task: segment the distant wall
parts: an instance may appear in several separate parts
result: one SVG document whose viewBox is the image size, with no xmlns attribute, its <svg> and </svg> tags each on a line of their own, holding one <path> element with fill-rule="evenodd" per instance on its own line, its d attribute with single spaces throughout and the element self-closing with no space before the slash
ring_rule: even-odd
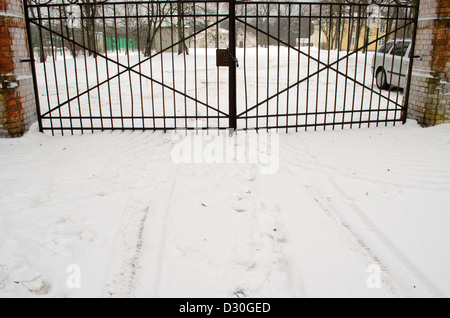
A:
<svg viewBox="0 0 450 318">
<path fill-rule="evenodd" d="M 420 60 L 415 60 L 413 68 L 419 71 L 413 72 L 408 113 L 408 118 L 414 119 L 424 126 L 429 126 L 444 123 L 450 123 L 450 1 L 446 0 L 422 0 L 419 12 L 419 21 L 416 42 L 416 50 L 415 54 L 422 57 Z"/>
<path fill-rule="evenodd" d="M 22 1 L 20 0 L 0 0 L 0 137 L 15 137 L 23 135 L 29 128 L 32 123 L 36 121 L 36 111 L 32 76 L 29 62 L 22 62 L 20 60 L 29 59 L 26 30 Z"/>
</svg>

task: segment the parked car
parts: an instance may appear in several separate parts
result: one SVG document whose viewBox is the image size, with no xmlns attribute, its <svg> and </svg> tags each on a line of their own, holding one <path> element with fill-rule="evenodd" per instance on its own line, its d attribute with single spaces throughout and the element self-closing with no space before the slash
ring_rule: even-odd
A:
<svg viewBox="0 0 450 318">
<path fill-rule="evenodd" d="M 390 40 L 374 54 L 372 65 L 372 71 L 375 77 L 376 84 L 379 89 L 387 89 L 390 87 L 394 87 L 405 88 L 407 76 L 409 69 L 411 46 L 412 41 L 409 39 L 397 39 L 395 40 Z"/>
</svg>

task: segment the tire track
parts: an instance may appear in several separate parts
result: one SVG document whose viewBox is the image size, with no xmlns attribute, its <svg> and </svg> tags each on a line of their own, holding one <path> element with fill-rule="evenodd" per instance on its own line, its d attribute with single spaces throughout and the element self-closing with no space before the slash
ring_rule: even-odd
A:
<svg viewBox="0 0 450 318">
<path fill-rule="evenodd" d="M 150 203 L 143 203 L 142 199 L 146 195 L 135 195 L 130 196 L 121 222 L 122 226 L 117 236 L 115 245 L 116 247 L 111 259 L 109 267 L 108 274 L 105 285 L 105 293 L 107 297 L 131 297 L 134 292 L 133 288 L 137 273 L 140 268 L 140 257 L 144 242 L 143 236 L 145 225 L 150 208 Z"/>
<path fill-rule="evenodd" d="M 381 233 L 356 205 L 351 197 L 346 194 L 336 182 L 332 176 L 341 174 L 330 166 L 325 173 L 321 167 L 316 167 L 314 177 L 316 182 L 327 187 L 315 191 L 310 187 L 306 187 L 315 200 L 326 217 L 335 224 L 350 246 L 356 245 L 366 262 L 379 265 L 382 273 L 383 285 L 394 294 L 401 297 L 443 297 L 443 293 L 435 286 L 426 277 L 386 236 Z M 319 161 L 309 149 L 307 144 L 303 142 L 304 150 L 303 156 L 310 158 L 307 162 L 315 162 L 319 166 Z M 296 163 L 289 162 L 287 166 L 291 173 L 296 174 L 292 166 L 300 166 Z M 310 164 L 307 164 L 307 169 L 311 169 Z M 372 181 L 363 179 L 366 183 Z"/>
<path fill-rule="evenodd" d="M 341 219 L 344 225 L 360 244 L 386 272 L 391 276 L 393 280 L 397 281 L 409 297 L 421 297 L 425 296 L 432 297 L 445 297 L 443 293 L 430 281 L 426 277 L 395 245 L 395 244 L 384 235 L 364 214 L 362 210 L 352 201 L 348 197 L 331 177 L 327 179 L 337 193 L 350 201 L 345 204 L 346 217 L 339 209 L 334 209 Z M 370 242 L 371 247 L 366 243 Z M 348 212 L 353 212 L 350 216 Z"/>
</svg>

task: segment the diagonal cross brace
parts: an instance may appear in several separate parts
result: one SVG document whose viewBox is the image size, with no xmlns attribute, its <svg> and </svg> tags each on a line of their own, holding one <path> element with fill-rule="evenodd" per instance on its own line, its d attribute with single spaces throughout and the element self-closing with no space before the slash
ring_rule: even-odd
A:
<svg viewBox="0 0 450 318">
<path fill-rule="evenodd" d="M 315 61 L 325 67 L 292 84 L 286 88 L 278 92 L 253 106 L 242 112 L 237 115 L 237 117 L 240 117 L 282 94 L 287 91 L 299 85 L 305 81 L 317 75 L 323 71 L 329 69 L 336 72 L 340 75 L 345 77 L 367 89 L 373 91 L 372 88 L 340 71 L 334 68 L 333 66 L 336 65 L 351 56 L 355 54 L 366 46 L 369 46 L 374 43 L 383 38 L 386 38 L 392 34 L 396 33 L 400 29 L 405 28 L 414 23 L 414 21 L 411 21 L 403 26 L 380 37 L 353 51 L 338 59 L 332 63 L 328 64 L 313 57 L 312 57 L 306 53 L 268 33 L 267 32 L 256 27 L 241 19 L 237 18 L 237 20 L 245 25 L 250 27 L 268 36 L 282 44 Z M 385 96 L 380 93 L 375 92 L 376 94 L 390 102 L 393 102 L 401 109 L 405 108 L 403 106 Z"/>
<path fill-rule="evenodd" d="M 188 98 L 199 103 L 199 104 L 219 113 L 226 116 L 229 115 L 199 100 L 163 83 L 137 71 L 134 68 L 148 61 L 158 55 L 174 47 L 188 39 L 197 35 L 205 30 L 215 26 L 229 18 L 224 18 L 215 22 L 207 27 L 196 32 L 182 40 L 174 43 L 170 46 L 150 56 L 131 66 L 124 65 L 118 61 L 112 59 L 107 56 L 97 52 L 73 40 L 66 36 L 38 23 L 31 21 L 35 25 L 47 31 L 60 37 L 66 41 L 78 46 L 87 51 L 94 53 L 98 56 L 123 68 L 124 70 L 93 86 L 71 98 L 63 102 L 41 115 L 41 117 L 45 117 L 56 110 L 84 95 L 115 78 L 125 73 L 130 71 L 151 81 Z"/>
</svg>

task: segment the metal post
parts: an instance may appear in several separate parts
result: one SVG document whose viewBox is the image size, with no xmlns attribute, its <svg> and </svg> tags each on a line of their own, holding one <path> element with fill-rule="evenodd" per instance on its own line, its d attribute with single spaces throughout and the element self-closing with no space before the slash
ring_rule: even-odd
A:
<svg viewBox="0 0 450 318">
<path fill-rule="evenodd" d="M 404 99 L 403 108 L 401 116 L 402 123 L 406 124 L 409 102 L 412 76 L 414 60 L 415 56 L 415 48 L 419 16 L 420 0 L 415 0 L 414 7 L 414 20 L 412 40 L 409 61 L 409 66 L 408 75 L 405 94 Z"/>
<path fill-rule="evenodd" d="M 36 76 L 35 62 L 33 48 L 31 29 L 30 25 L 28 7 L 27 0 L 23 0 L 23 7 L 26 26 L 28 44 L 30 59 L 29 58 L 32 75 L 34 91 L 37 117 L 39 128 L 39 130 L 42 134 L 43 130 L 42 119 L 38 92 L 38 88 Z"/>
<path fill-rule="evenodd" d="M 237 127 L 237 120 L 236 116 L 237 112 L 236 102 L 236 62 L 231 59 L 229 67 L 229 128 L 234 131 Z M 229 48 L 231 56 L 234 57 L 236 56 L 236 42 L 235 27 L 236 19 L 235 10 L 236 0 L 229 0 Z"/>
</svg>

